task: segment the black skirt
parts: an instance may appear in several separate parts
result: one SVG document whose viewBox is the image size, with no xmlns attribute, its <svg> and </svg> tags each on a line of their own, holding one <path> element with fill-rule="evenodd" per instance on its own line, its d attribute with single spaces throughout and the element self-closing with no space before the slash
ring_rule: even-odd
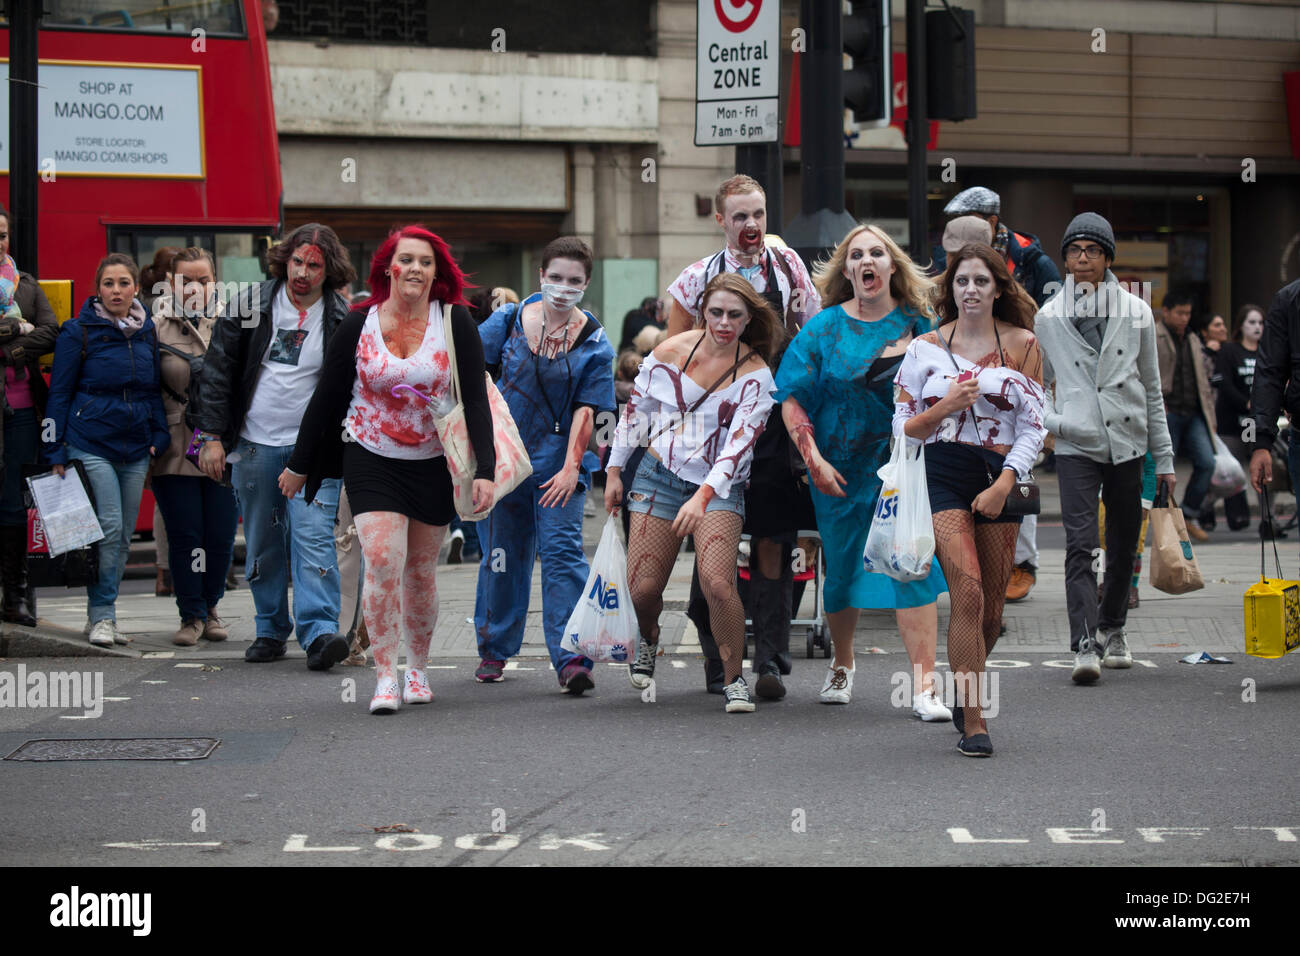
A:
<svg viewBox="0 0 1300 956">
<path fill-rule="evenodd" d="M 797 458 L 781 415 L 780 403 L 774 406 L 763 432 L 756 442 L 751 467 L 749 484 L 745 492 L 745 519 L 744 532 L 755 537 L 783 540 L 793 543 L 796 531 L 816 529 L 817 525 L 806 473 L 795 472 L 794 464 Z"/>
<path fill-rule="evenodd" d="M 451 479 L 443 456 L 418 460 L 391 459 L 374 453 L 354 441 L 344 443 L 343 461 L 344 483 L 353 515 L 369 512 L 393 512 L 430 525 L 441 526 L 449 524 L 455 514 Z"/>
</svg>

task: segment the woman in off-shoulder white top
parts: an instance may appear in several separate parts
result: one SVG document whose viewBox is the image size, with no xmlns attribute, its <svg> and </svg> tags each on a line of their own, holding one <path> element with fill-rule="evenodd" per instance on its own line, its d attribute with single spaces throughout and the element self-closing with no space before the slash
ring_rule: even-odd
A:
<svg viewBox="0 0 1300 956">
<path fill-rule="evenodd" d="M 981 705 L 988 705 L 987 692 L 980 688 L 986 660 L 1000 634 L 1002 611 L 1020 519 L 1004 514 L 1005 498 L 1018 480 L 1026 477 L 1046 437 L 1043 419 L 1042 356 L 1032 329 L 1036 306 L 991 246 L 971 242 L 952 256 L 941 280 L 940 326 L 910 343 L 895 381 L 899 389 L 894 420 L 895 435 L 912 445 L 925 444 L 926 475 L 938 557 L 948 584 L 951 604 L 947 650 L 957 689 L 953 721 L 963 735 L 957 747 L 964 755 L 987 757 L 993 753 Z"/>
<path fill-rule="evenodd" d="M 658 647 L 662 594 L 684 535 L 695 535 L 697 567 L 725 672 L 725 711 L 746 713 L 755 709 L 741 671 L 744 652 L 744 611 L 736 589 L 736 563 L 744 511 L 744 490 L 755 445 L 773 404 L 771 363 L 784 334 L 777 315 L 742 277 L 724 272 L 708 283 L 702 298 L 703 328 L 682 333 L 661 343 L 642 365 L 612 443 L 605 497 L 606 510 L 615 514 L 623 500 L 622 469 L 636 446 L 649 445 L 628 492 L 628 510 L 632 511 L 628 551 L 628 584 L 642 635 L 636 658 L 629 666 L 632 685 L 645 692 L 652 684 Z"/>
</svg>

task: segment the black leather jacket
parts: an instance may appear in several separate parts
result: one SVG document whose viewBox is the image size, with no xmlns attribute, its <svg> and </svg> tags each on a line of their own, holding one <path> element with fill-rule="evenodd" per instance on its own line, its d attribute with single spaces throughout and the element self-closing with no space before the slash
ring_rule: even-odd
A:
<svg viewBox="0 0 1300 956">
<path fill-rule="evenodd" d="M 191 391 L 191 419 L 193 427 L 220 437 L 228 453 L 237 441 L 256 386 L 273 327 L 272 306 L 284 280 L 274 279 L 259 284 L 226 305 L 216 323 L 200 376 Z M 338 291 L 325 290 L 324 294 L 323 349 L 327 351 L 332 336 L 348 313 L 349 304 Z"/>
<path fill-rule="evenodd" d="M 1259 345 L 1251 394 L 1251 407 L 1255 418 L 1257 447 L 1269 447 L 1276 437 L 1278 418 L 1284 409 L 1295 419 L 1300 416 L 1300 279 L 1282 288 L 1276 295 L 1266 314 L 1263 335 Z"/>
</svg>

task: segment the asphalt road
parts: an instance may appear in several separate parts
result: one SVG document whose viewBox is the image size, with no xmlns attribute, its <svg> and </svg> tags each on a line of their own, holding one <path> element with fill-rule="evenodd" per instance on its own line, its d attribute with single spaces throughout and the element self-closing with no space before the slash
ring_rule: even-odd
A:
<svg viewBox="0 0 1300 956">
<path fill-rule="evenodd" d="M 559 694 L 546 662 L 521 660 L 502 685 L 477 685 L 469 661 L 439 660 L 431 673 L 436 702 L 381 719 L 367 714 L 373 671 L 339 667 L 322 675 L 288 660 L 269 665 L 106 659 L 25 661 L 27 668 L 102 670 L 107 703 L 96 721 L 69 720 L 79 712 L 0 707 L 0 754 L 8 755 L 29 739 L 57 737 L 212 736 L 222 741 L 210 759 L 186 762 L 0 762 L 0 865 L 221 865 L 854 864 L 1259 865 L 1300 863 L 1300 818 L 1293 729 L 1300 696 L 1300 654 L 1270 662 L 1234 655 L 1233 665 L 1184 665 L 1172 654 L 1142 654 L 1131 671 L 1105 671 L 1099 686 L 1075 687 L 1059 655 L 995 652 L 999 714 L 990 723 L 996 757 L 980 761 L 958 755 L 951 724 L 923 724 L 890 703 L 893 675 L 907 667 L 901 654 L 859 655 L 854 702 L 845 708 L 817 703 L 824 662 L 797 660 L 788 698 L 749 715 L 726 715 L 719 698 L 704 693 L 698 657 L 660 658 L 655 702 L 644 702 L 618 667 L 599 665 L 596 693 L 578 700 Z M 355 700 L 345 701 L 348 680 L 355 680 Z M 398 824 L 414 833 L 375 832 Z"/>
</svg>

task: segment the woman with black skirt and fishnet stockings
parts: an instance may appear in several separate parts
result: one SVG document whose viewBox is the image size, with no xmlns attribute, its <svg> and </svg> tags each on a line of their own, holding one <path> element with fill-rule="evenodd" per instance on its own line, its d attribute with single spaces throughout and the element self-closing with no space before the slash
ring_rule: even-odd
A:
<svg viewBox="0 0 1300 956">
<path fill-rule="evenodd" d="M 988 757 L 993 754 L 982 708 L 989 703 L 983 681 L 986 660 L 998 637 L 1020 518 L 1003 514 L 1006 498 L 1018 479 L 1026 478 L 1044 441 L 1042 357 L 1032 326 L 1037 305 L 1011 276 L 993 248 L 972 242 L 951 257 L 943 277 L 938 330 L 916 337 L 908 348 L 895 383 L 900 387 L 894 418 L 894 434 L 925 445 L 925 461 L 938 558 L 948 583 L 951 604 L 948 634 L 949 664 L 957 683 L 953 722 L 962 736 L 957 749 L 966 756 Z"/>
</svg>

